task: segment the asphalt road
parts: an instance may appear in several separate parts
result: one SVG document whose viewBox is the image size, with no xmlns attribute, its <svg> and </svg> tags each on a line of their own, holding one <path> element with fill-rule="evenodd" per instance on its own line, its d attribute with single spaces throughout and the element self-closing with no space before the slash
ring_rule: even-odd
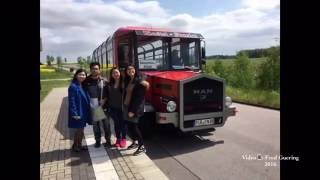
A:
<svg viewBox="0 0 320 180">
<path fill-rule="evenodd" d="M 240 180 L 246 180 L 250 179 L 261 180 L 276 180 L 280 179 L 280 165 L 279 158 L 275 157 L 280 155 L 280 111 L 233 103 L 237 108 L 238 112 L 236 116 L 229 118 L 224 127 L 218 128 L 214 132 L 191 135 L 182 135 L 177 132 L 158 131 L 153 138 L 146 140 L 145 144 L 148 149 L 147 154 L 164 173 L 171 179 L 196 180 L 196 179 L 209 180 L 229 180 L 233 179 Z M 258 159 L 260 154 L 261 160 Z M 270 159 L 274 157 L 277 159 Z"/>
</svg>

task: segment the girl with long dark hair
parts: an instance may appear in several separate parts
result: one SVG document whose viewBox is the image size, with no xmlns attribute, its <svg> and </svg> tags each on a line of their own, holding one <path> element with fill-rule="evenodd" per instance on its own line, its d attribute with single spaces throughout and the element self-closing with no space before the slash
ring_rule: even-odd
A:
<svg viewBox="0 0 320 180">
<path fill-rule="evenodd" d="M 115 128 L 116 140 L 115 146 L 123 148 L 126 147 L 126 142 L 127 126 L 125 120 L 123 119 L 122 108 L 122 103 L 123 83 L 123 78 L 120 74 L 120 70 L 116 67 L 113 67 L 110 71 L 110 78 L 107 90 L 108 90 L 108 96 L 107 100 L 109 108 L 109 111 L 110 115 L 114 121 Z"/>
<path fill-rule="evenodd" d="M 128 124 L 129 131 L 132 137 L 133 143 L 127 148 L 129 149 L 138 148 L 134 153 L 135 156 L 147 151 L 145 149 L 141 132 L 138 126 L 139 122 L 139 118 L 143 115 L 144 111 L 144 105 L 145 101 L 144 97 L 149 87 L 149 83 L 146 81 L 141 79 L 138 75 L 134 66 L 129 64 L 125 69 L 124 87 L 123 106 L 123 115 L 125 120 L 127 120 Z M 136 139 L 139 142 L 136 145 Z"/>
</svg>

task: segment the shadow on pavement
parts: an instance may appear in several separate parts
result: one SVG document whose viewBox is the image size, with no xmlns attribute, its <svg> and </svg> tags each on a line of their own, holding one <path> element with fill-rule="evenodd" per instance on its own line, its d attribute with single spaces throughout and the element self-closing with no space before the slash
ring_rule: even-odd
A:
<svg viewBox="0 0 320 180">
<path fill-rule="evenodd" d="M 214 134 L 207 132 L 202 133 L 198 132 L 197 134 L 186 133 L 182 133 L 178 131 L 170 130 L 157 130 L 152 138 L 145 140 L 145 145 L 147 149 L 147 154 L 150 159 L 159 159 L 171 156 L 174 156 L 182 154 L 190 153 L 207 148 L 215 146 L 220 144 L 224 144 L 224 140 L 216 140 L 212 141 L 204 136 L 211 136 Z"/>
<path fill-rule="evenodd" d="M 72 161 L 68 163 L 67 162 L 67 166 L 77 166 L 82 165 L 91 166 L 92 164 L 89 153 L 88 151 L 74 152 L 71 151 L 71 155 Z"/>
<path fill-rule="evenodd" d="M 63 160 L 69 159 L 71 156 L 70 150 L 68 149 L 58 149 L 60 150 L 55 150 L 48 152 L 44 152 L 40 153 L 40 164 L 44 164 L 45 163 L 58 161 Z"/>
<path fill-rule="evenodd" d="M 92 164 L 88 150 L 84 150 L 80 152 L 74 152 L 69 149 L 58 149 L 60 150 L 55 150 L 47 152 L 40 153 L 40 164 L 49 163 L 47 162 L 63 161 L 69 159 L 71 160 L 64 165 L 67 167 L 71 167 L 71 173 L 72 179 L 80 179 L 80 177 L 85 177 L 88 179 L 95 178 L 94 172 Z M 56 124 L 54 126 L 57 130 L 63 137 L 63 138 L 59 140 L 70 140 L 70 147 L 73 142 L 72 131 L 68 127 L 68 97 L 64 97 L 62 101 Z M 87 145 L 85 141 L 83 141 L 83 145 Z"/>
<path fill-rule="evenodd" d="M 73 134 L 71 133 L 70 132 L 70 128 L 69 130 L 67 123 L 68 125 L 68 97 L 64 97 L 62 101 L 58 117 L 57 124 L 56 122 L 55 127 L 59 132 L 59 133 L 63 135 L 63 139 L 61 140 L 65 140 L 68 139 L 72 140 L 74 138 L 69 134 Z"/>
</svg>

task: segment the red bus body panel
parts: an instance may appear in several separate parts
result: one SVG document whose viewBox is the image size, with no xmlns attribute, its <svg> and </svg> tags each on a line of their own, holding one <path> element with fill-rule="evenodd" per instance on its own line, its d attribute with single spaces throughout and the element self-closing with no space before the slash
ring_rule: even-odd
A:
<svg viewBox="0 0 320 180">
<path fill-rule="evenodd" d="M 149 103 L 150 101 L 154 107 L 160 112 L 166 112 L 166 104 L 162 102 L 161 98 L 164 97 L 168 97 L 174 99 L 176 99 L 177 105 L 179 108 L 179 81 L 191 78 L 192 77 L 196 76 L 200 73 L 196 72 L 190 71 L 183 71 L 178 71 L 143 71 L 142 73 L 146 75 L 147 76 L 147 80 L 151 85 L 150 89 L 149 90 L 146 95 L 146 99 Z"/>
</svg>

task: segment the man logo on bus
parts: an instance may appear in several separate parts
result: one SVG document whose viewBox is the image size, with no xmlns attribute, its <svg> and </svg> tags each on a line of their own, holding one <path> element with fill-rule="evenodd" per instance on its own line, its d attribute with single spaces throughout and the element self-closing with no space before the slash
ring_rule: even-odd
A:
<svg viewBox="0 0 320 180">
<path fill-rule="evenodd" d="M 193 91 L 193 95 L 199 95 L 200 100 L 202 101 L 206 99 L 207 97 L 207 95 L 212 94 L 213 94 L 213 89 L 194 89 Z"/>
</svg>

